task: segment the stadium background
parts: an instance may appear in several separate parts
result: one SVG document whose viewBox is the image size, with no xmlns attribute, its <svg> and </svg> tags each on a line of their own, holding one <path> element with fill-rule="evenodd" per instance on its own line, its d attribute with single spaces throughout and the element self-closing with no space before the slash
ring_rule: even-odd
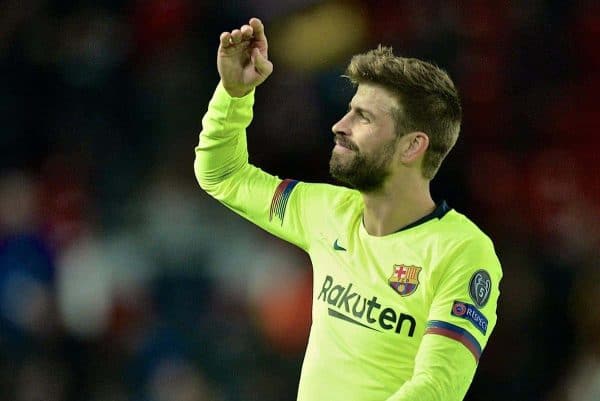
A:
<svg viewBox="0 0 600 401">
<path fill-rule="evenodd" d="M 309 323 L 310 265 L 304 254 L 252 227 L 204 195 L 194 180 L 192 165 L 202 115 L 218 79 L 215 64 L 219 32 L 241 26 L 251 15 L 264 18 L 276 72 L 258 92 L 255 119 L 248 136 L 252 162 L 279 176 L 327 182 L 327 162 L 332 145 L 330 127 L 344 111 L 352 92 L 340 76 L 350 55 L 382 43 L 394 46 L 397 53 L 429 59 L 449 70 L 462 95 L 465 116 L 462 137 L 434 183 L 434 195 L 466 213 L 494 238 L 504 269 L 499 323 L 482 360 L 467 400 L 600 400 L 599 226 L 600 204 L 598 98 L 600 92 L 599 3 L 592 1 L 471 1 L 456 3 L 443 1 L 351 1 L 263 0 L 234 2 L 179 0 L 5 0 L 0 3 L 0 399 L 20 401 L 194 401 L 293 401 Z"/>
</svg>

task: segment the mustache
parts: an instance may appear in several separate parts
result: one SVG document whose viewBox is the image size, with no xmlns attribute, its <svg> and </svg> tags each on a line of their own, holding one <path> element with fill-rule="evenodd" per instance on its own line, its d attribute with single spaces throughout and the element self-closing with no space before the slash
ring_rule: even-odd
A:
<svg viewBox="0 0 600 401">
<path fill-rule="evenodd" d="M 335 143 L 354 151 L 358 151 L 358 149 L 357 145 L 356 145 L 350 141 L 345 137 L 340 135 L 336 135 L 334 138 Z"/>
</svg>

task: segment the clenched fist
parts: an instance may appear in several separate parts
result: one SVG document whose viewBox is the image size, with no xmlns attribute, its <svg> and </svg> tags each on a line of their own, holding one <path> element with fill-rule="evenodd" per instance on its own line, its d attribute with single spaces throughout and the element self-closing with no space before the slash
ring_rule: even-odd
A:
<svg viewBox="0 0 600 401">
<path fill-rule="evenodd" d="M 223 86 L 232 97 L 242 97 L 266 80 L 273 70 L 273 65 L 268 59 L 268 45 L 262 22 L 257 18 L 251 18 L 248 25 L 243 25 L 240 29 L 236 29 L 230 32 L 223 32 L 220 36 L 220 44 L 217 57 L 217 67 Z"/>
</svg>

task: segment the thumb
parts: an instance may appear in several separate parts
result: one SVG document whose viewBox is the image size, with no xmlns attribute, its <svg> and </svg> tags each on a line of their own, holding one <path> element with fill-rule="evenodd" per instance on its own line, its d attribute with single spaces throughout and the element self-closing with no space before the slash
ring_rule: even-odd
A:
<svg viewBox="0 0 600 401">
<path fill-rule="evenodd" d="M 270 75 L 273 70 L 273 64 L 264 56 L 262 54 L 258 48 L 253 48 L 251 58 L 255 67 L 256 71 L 262 76 L 266 76 Z"/>
</svg>

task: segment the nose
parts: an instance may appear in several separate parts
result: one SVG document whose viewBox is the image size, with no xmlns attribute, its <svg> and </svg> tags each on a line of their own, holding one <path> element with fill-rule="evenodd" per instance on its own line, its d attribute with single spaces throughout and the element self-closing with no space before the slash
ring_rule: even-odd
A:
<svg viewBox="0 0 600 401">
<path fill-rule="evenodd" d="M 334 135 L 349 135 L 350 133 L 350 128 L 347 119 L 348 114 L 346 114 L 338 121 L 333 125 L 331 130 Z"/>
</svg>

